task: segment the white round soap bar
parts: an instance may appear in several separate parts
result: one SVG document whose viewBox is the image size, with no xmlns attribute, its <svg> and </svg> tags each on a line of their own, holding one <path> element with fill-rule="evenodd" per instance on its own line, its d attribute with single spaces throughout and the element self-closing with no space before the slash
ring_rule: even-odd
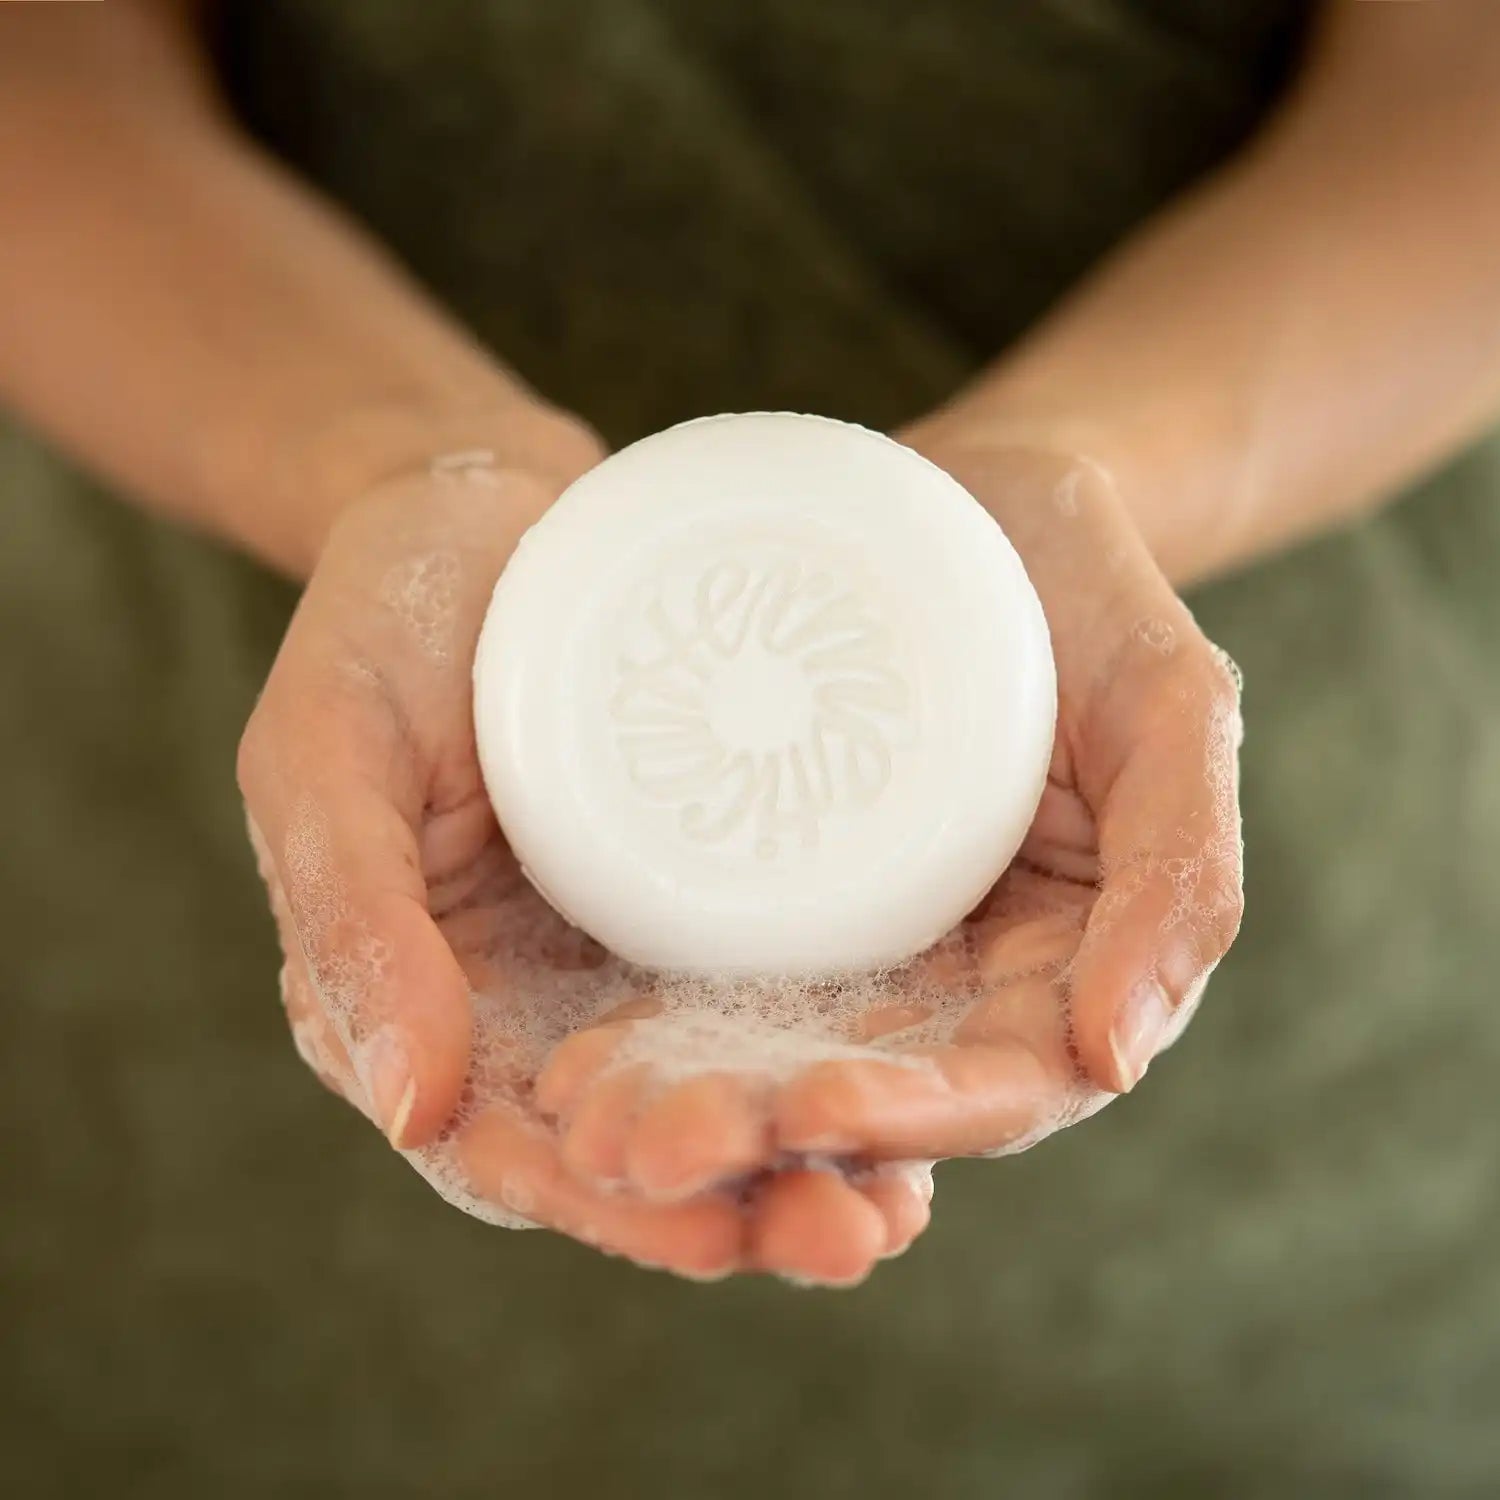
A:
<svg viewBox="0 0 1500 1500">
<path fill-rule="evenodd" d="M 627 447 L 575 482 L 522 540 L 496 587 L 475 658 L 475 720 L 481 766 L 502 827 L 530 880 L 558 911 L 623 958 L 651 968 L 736 975 L 814 975 L 888 966 L 921 951 L 962 919 L 1006 868 L 1027 830 L 1045 782 L 1055 723 L 1055 680 L 1045 617 L 1019 559 L 996 523 L 956 481 L 901 444 L 857 426 L 818 417 L 763 413 L 692 420 Z"/>
</svg>

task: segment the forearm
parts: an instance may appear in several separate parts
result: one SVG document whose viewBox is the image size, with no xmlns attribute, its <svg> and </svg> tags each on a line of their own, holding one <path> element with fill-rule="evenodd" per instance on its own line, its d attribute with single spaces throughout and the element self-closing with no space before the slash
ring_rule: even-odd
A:
<svg viewBox="0 0 1500 1500">
<path fill-rule="evenodd" d="M 565 472 L 587 440 L 575 426 L 540 402 L 442 314 L 369 242 L 254 150 L 222 115 L 199 65 L 191 35 L 163 10 L 131 2 L 107 7 L 8 6 L 0 30 L 0 398 L 91 465 L 168 513 L 215 531 L 290 572 L 307 570 L 337 509 L 383 475 L 447 448 L 492 447 L 501 461 Z"/>
<path fill-rule="evenodd" d="M 1180 582 L 1202 577 L 1333 523 L 1387 495 L 1500 416 L 1500 22 L 1490 6 L 1355 4 L 1336 9 L 1303 83 L 1262 139 L 1217 179 L 1143 232 L 956 404 L 994 431 L 1082 449 L 1115 471 L 1160 562 Z"/>
</svg>

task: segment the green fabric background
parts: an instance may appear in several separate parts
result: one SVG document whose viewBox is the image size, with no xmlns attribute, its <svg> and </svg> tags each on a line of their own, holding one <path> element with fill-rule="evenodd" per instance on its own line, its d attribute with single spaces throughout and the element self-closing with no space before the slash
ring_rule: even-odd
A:
<svg viewBox="0 0 1500 1500">
<path fill-rule="evenodd" d="M 243 841 L 232 752 L 291 600 L 242 561 L 138 518 L 16 432 L 0 446 L 0 1483 L 16 1496 L 496 1496 L 847 1497 L 1486 1496 L 1500 1492 L 1500 1008 L 1496 1004 L 1500 735 L 1499 445 L 1474 451 L 1386 515 L 1206 593 L 1194 604 L 1246 672 L 1248 923 L 1190 1034 L 1135 1096 L 1021 1159 L 941 1168 L 934 1229 L 854 1294 L 807 1293 L 753 1280 L 702 1288 L 634 1270 L 547 1235 L 494 1232 L 447 1209 L 295 1060 L 275 998 L 275 946 Z M 1009 338 L 1130 225 L 1243 137 L 1281 76 L 1298 7 L 1243 3 L 583 0 L 246 2 L 229 8 L 221 40 L 239 104 L 267 141 L 352 207 L 520 370 L 621 439 L 705 410 L 790 405 L 887 424 L 921 408 Z"/>
</svg>

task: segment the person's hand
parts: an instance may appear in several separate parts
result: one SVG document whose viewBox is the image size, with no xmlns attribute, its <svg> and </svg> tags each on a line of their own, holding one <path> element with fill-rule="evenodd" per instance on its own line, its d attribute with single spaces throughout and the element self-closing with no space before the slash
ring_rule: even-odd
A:
<svg viewBox="0 0 1500 1500">
<path fill-rule="evenodd" d="M 773 1072 L 740 1066 L 732 1036 L 717 1070 L 703 1063 L 687 1083 L 657 1077 L 632 1032 L 673 1022 L 645 997 L 631 1018 L 580 1031 L 555 1050 L 538 1095 L 564 1125 L 564 1150 L 581 1176 L 626 1180 L 645 1199 L 668 1200 L 772 1161 L 805 1153 L 868 1161 L 1019 1150 L 1131 1088 L 1188 1021 L 1210 973 L 1236 935 L 1242 907 L 1237 762 L 1241 731 L 1237 673 L 1208 641 L 1156 567 L 1108 473 L 1084 457 L 997 444 L 959 419 L 932 419 L 902 436 L 961 481 L 998 520 L 1021 554 L 1047 613 L 1058 671 L 1059 715 L 1051 773 L 1029 836 L 1007 874 L 955 936 L 872 989 L 870 1005 L 841 1038 L 851 1055 L 816 1058 L 830 1037 L 814 1003 L 802 998 L 813 1061 Z"/>
<path fill-rule="evenodd" d="M 284 948 L 283 999 L 300 1053 L 327 1084 L 368 1114 L 444 1195 L 482 1217 L 544 1224 L 631 1259 L 702 1277 L 750 1268 L 827 1281 L 859 1280 L 878 1257 L 901 1250 L 925 1225 L 931 1177 L 921 1168 L 796 1169 L 747 1177 L 725 1191 L 651 1204 L 577 1175 L 534 1083 L 548 1054 L 572 1029 L 631 1011 L 636 980 L 553 914 L 525 881 L 499 833 L 478 771 L 471 718 L 470 673 L 478 631 L 496 579 L 521 533 L 551 502 L 565 479 L 502 469 L 481 454 L 460 454 L 386 483 L 345 511 L 333 527 L 242 742 L 238 769 L 252 836 Z"/>
</svg>

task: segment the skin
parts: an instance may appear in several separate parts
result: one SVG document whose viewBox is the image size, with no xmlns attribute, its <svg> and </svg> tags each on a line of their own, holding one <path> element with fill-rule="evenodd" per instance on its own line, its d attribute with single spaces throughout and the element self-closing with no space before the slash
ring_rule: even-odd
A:
<svg viewBox="0 0 1500 1500">
<path fill-rule="evenodd" d="M 1481 4 L 1333 6 L 1296 91 L 1247 152 L 1129 241 L 1027 338 L 951 402 L 898 434 L 965 483 L 1016 543 L 1048 612 L 1060 678 L 1059 730 L 1051 779 L 1021 858 L 971 920 L 950 991 L 964 1000 L 920 1070 L 877 1057 L 818 1064 L 774 1081 L 725 1068 L 676 1086 L 615 1055 L 654 1003 L 649 995 L 522 1066 L 480 1110 L 455 1115 L 474 1064 L 471 990 L 515 994 L 515 967 L 476 937 L 493 902 L 528 900 L 482 794 L 468 714 L 468 664 L 489 590 L 522 530 L 604 450 L 585 422 L 548 404 L 451 323 L 365 238 L 259 154 L 218 108 L 187 5 L 128 0 L 108 7 L 11 6 L 0 20 L 0 200 L 12 206 L 0 244 L 0 398 L 143 503 L 223 537 L 308 584 L 241 746 L 239 778 L 286 958 L 282 993 L 302 1055 L 404 1149 L 438 1153 L 473 1193 L 611 1251 L 696 1276 L 751 1269 L 848 1284 L 925 1226 L 930 1178 L 875 1166 L 1024 1144 L 1131 1088 L 1184 1024 L 1239 925 L 1238 685 L 1173 590 L 1356 515 L 1480 430 L 1500 412 L 1500 203 L 1500 14 Z M 860 1031 L 891 1054 L 928 1005 L 921 960 Z M 475 473 L 432 460 L 482 449 Z M 555 964 L 563 977 L 588 967 L 576 946 Z"/>
</svg>

